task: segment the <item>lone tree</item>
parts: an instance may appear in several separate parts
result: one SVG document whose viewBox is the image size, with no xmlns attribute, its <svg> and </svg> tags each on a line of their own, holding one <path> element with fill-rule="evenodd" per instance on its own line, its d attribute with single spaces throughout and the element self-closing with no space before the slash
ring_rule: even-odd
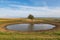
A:
<svg viewBox="0 0 60 40">
<path fill-rule="evenodd" d="M 28 17 L 28 19 L 34 19 L 34 16 L 30 14 Z"/>
</svg>

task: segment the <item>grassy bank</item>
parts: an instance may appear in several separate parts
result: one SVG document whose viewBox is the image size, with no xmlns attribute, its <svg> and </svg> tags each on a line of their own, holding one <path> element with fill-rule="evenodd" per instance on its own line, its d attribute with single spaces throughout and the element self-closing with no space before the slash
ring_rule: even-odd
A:
<svg viewBox="0 0 60 40">
<path fill-rule="evenodd" d="M 55 33 L 43 32 L 0 32 L 0 40 L 60 40 L 60 33 L 57 33 L 53 32 Z"/>
<path fill-rule="evenodd" d="M 50 23 L 51 24 L 52 23 L 57 25 L 57 27 L 53 29 L 45 31 L 33 32 L 25 32 L 13 31 L 4 29 L 6 25 L 20 23 L 32 23 L 32 21 L 30 19 L 26 19 L 20 18 L 22 19 L 17 18 L 19 19 L 0 19 L 0 40 L 60 40 L 60 19 L 45 18 L 44 20 L 44 18 L 38 19 L 34 19 L 33 22 L 35 23 Z"/>
</svg>

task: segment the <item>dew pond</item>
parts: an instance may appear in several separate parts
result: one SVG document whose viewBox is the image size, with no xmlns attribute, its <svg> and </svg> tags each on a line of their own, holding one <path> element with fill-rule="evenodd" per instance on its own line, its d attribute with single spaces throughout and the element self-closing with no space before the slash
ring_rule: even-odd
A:
<svg viewBox="0 0 60 40">
<path fill-rule="evenodd" d="M 57 26 L 49 24 L 15 24 L 13 25 L 8 25 L 7 28 L 8 30 L 12 30 L 21 31 L 34 31 L 43 30 L 47 30 L 52 29 Z"/>
</svg>

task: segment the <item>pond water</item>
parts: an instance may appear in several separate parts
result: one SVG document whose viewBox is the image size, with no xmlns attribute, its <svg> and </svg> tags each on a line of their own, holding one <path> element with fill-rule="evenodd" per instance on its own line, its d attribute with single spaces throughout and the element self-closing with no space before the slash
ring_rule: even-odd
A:
<svg viewBox="0 0 60 40">
<path fill-rule="evenodd" d="M 32 31 L 43 30 L 47 30 L 52 29 L 56 26 L 55 25 L 47 24 L 16 24 L 14 25 L 9 25 L 8 24 L 7 29 L 11 30 L 24 31 Z"/>
</svg>

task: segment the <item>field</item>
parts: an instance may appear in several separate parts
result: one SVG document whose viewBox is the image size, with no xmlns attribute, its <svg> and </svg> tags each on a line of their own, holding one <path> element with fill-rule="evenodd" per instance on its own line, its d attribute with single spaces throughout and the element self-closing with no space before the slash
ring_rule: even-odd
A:
<svg viewBox="0 0 60 40">
<path fill-rule="evenodd" d="M 10 19 L 6 18 L 0 18 L 0 40 L 60 40 L 60 19 L 52 18 L 37 18 L 32 20 L 25 18 L 14 18 Z M 56 28 L 49 30 L 43 31 L 29 32 L 25 32 L 15 31 L 7 30 L 6 27 L 7 25 L 16 24 L 21 24 L 22 23 L 46 23 L 54 25 L 56 25 Z"/>
</svg>

